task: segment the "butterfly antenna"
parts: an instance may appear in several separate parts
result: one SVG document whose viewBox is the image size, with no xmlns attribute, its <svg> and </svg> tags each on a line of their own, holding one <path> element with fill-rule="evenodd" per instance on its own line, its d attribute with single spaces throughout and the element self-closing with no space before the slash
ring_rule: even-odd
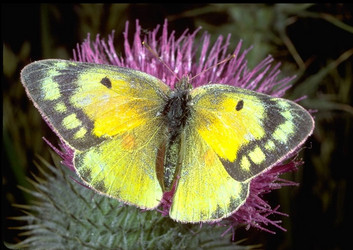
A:
<svg viewBox="0 0 353 250">
<path fill-rule="evenodd" d="M 164 61 L 158 56 L 157 52 L 150 47 L 144 40 L 142 43 L 156 58 L 171 72 L 178 81 L 180 81 L 179 77 L 175 74 L 175 72 L 169 67 L 170 66 L 166 64 L 165 61 Z"/>
<path fill-rule="evenodd" d="M 195 78 L 211 69 L 219 65 L 227 62 L 234 58 L 235 58 L 235 54 L 233 54 L 229 56 L 223 60 L 216 64 L 211 66 L 208 68 L 202 71 L 196 75 L 191 78 L 190 81 Z"/>
</svg>

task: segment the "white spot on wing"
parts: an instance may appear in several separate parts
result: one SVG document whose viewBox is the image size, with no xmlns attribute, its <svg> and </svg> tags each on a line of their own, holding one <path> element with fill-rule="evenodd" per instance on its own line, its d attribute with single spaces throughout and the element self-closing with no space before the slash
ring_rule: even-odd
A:
<svg viewBox="0 0 353 250">
<path fill-rule="evenodd" d="M 248 133 L 246 134 L 245 134 L 244 138 L 249 141 L 251 141 L 255 140 L 255 137 L 252 135 L 254 134 Z"/>
</svg>

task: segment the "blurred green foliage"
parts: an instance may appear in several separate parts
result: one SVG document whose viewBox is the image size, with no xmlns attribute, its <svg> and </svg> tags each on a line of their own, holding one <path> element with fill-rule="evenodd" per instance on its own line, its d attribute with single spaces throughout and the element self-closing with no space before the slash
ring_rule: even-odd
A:
<svg viewBox="0 0 353 250">
<path fill-rule="evenodd" d="M 86 38 L 89 32 L 94 39 L 97 33 L 104 39 L 115 29 L 116 51 L 122 51 L 125 20 L 130 20 L 130 37 L 133 33 L 135 20 L 139 19 L 143 28 L 150 31 L 158 24 L 162 24 L 166 17 L 169 21 L 169 31 L 175 30 L 177 37 L 187 28 L 191 31 L 200 26 L 211 34 L 214 40 L 219 35 L 232 34 L 231 43 L 234 48 L 240 38 L 244 41 L 243 49 L 254 46 L 247 58 L 250 66 L 254 66 L 270 53 L 282 66 L 282 76 L 298 75 L 286 97 L 294 100 L 303 96 L 308 97 L 299 103 L 308 109 L 315 110 L 316 129 L 303 152 L 305 164 L 299 171 L 284 177 L 301 183 L 299 188 L 283 188 L 277 192 L 267 195 L 272 205 L 281 204 L 281 211 L 290 214 L 289 218 L 280 218 L 288 232 L 277 232 L 276 236 L 254 230 L 237 232 L 238 236 L 248 238 L 247 244 L 262 243 L 266 249 L 297 249 L 304 246 L 308 249 L 344 249 L 349 243 L 349 230 L 352 219 L 352 178 L 350 172 L 353 160 L 352 130 L 353 112 L 352 104 L 353 90 L 352 85 L 353 23 L 352 4 L 189 4 L 157 5 L 145 4 L 2 4 L 3 63 L 3 187 L 2 191 L 3 207 L 2 227 L 4 240 L 13 243 L 19 241 L 18 231 L 7 229 L 20 224 L 4 217 L 21 215 L 21 211 L 13 208 L 10 204 L 29 204 L 31 197 L 17 188 L 17 184 L 29 188 L 26 178 L 31 171 L 40 175 L 33 162 L 37 154 L 49 161 L 51 160 L 49 149 L 42 139 L 43 136 L 53 142 L 57 140 L 27 97 L 19 79 L 20 70 L 31 61 L 48 58 L 72 59 L 72 49 Z"/>
</svg>

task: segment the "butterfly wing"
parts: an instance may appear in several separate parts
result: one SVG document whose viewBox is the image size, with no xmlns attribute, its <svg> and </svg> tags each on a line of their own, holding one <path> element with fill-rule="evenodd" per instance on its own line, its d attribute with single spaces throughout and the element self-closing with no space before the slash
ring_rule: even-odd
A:
<svg viewBox="0 0 353 250">
<path fill-rule="evenodd" d="M 163 121 L 159 115 L 169 91 L 169 87 L 156 78 L 138 71 L 106 65 L 74 62 L 62 60 L 43 60 L 31 64 L 25 67 L 21 73 L 22 82 L 28 94 L 46 121 L 52 126 L 54 130 L 74 151 L 74 164 L 78 173 L 87 184 L 98 191 L 126 202 L 144 208 L 151 209 L 157 206 L 162 197 L 162 191 L 156 175 L 156 164 L 157 150 L 163 138 Z"/>
<path fill-rule="evenodd" d="M 171 211 L 171 217 L 177 220 L 193 222 L 202 221 L 215 221 L 236 211 L 239 206 L 244 203 L 248 195 L 249 181 L 256 176 L 282 160 L 304 142 L 312 132 L 314 125 L 313 119 L 308 112 L 298 105 L 290 101 L 231 86 L 214 84 L 197 88 L 191 91 L 191 118 L 185 131 L 186 137 L 192 138 L 196 142 L 185 141 L 185 152 L 180 176 Z"/>
<path fill-rule="evenodd" d="M 163 142 L 161 141 L 163 125 L 159 125 L 154 122 L 150 122 L 124 133 L 104 142 L 99 145 L 82 152 L 75 153 L 74 163 L 77 170 L 82 179 L 90 186 L 101 193 L 118 199 L 126 203 L 134 205 L 146 209 L 152 209 L 158 206 L 163 196 L 163 191 L 159 182 L 156 170 L 156 166 L 158 151 L 158 147 Z M 157 125 L 157 130 L 150 130 Z"/>
<path fill-rule="evenodd" d="M 181 167 L 176 189 L 173 197 L 173 201 L 169 216 L 176 221 L 195 223 L 209 221 L 216 221 L 228 216 L 240 206 L 244 203 L 248 195 L 249 183 L 242 183 L 232 178 L 227 172 L 215 151 L 206 142 L 195 129 L 195 125 L 192 121 L 182 134 L 181 145 Z"/>
<path fill-rule="evenodd" d="M 285 99 L 272 97 L 267 95 L 244 89 L 225 85 L 208 85 L 192 91 L 193 103 L 193 107 L 195 111 L 195 128 L 206 143 L 216 152 L 227 171 L 233 178 L 239 181 L 247 181 L 279 162 L 303 143 L 312 132 L 314 127 L 314 122 L 311 116 L 307 111 L 297 104 L 291 101 Z"/>
</svg>

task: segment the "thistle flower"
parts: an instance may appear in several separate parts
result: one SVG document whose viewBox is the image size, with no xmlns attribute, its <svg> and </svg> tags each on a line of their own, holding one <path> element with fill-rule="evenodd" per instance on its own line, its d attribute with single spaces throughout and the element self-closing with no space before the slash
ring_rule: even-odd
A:
<svg viewBox="0 0 353 250">
<path fill-rule="evenodd" d="M 124 56 L 118 56 L 114 48 L 114 32 L 110 35 L 107 43 L 97 35 L 96 40 L 92 42 L 89 35 L 85 41 L 74 50 L 74 60 L 85 62 L 108 64 L 140 70 L 160 79 L 172 88 L 174 88 L 175 83 L 184 76 L 196 77 L 192 79 L 192 86 L 196 87 L 211 83 L 225 84 L 248 89 L 281 98 L 290 87 L 289 82 L 295 77 L 287 77 L 280 79 L 278 76 L 280 72 L 279 68 L 280 64 L 271 65 L 273 59 L 270 55 L 251 70 L 247 66 L 246 56 L 251 48 L 241 52 L 242 42 L 238 43 L 233 53 L 233 58 L 224 63 L 219 63 L 229 57 L 228 50 L 230 42 L 230 34 L 225 39 L 220 35 L 212 46 L 210 36 L 205 31 L 200 38 L 200 42 L 196 42 L 196 35 L 200 32 L 200 28 L 191 33 L 187 30 L 177 39 L 174 32 L 168 33 L 166 20 L 163 26 L 160 38 L 158 34 L 161 27 L 157 26 L 154 30 L 141 37 L 141 27 L 136 20 L 136 31 L 131 45 L 128 40 L 128 21 L 126 25 L 124 35 Z M 237 226 L 245 224 L 246 228 L 255 227 L 274 234 L 267 226 L 272 225 L 285 231 L 280 225 L 281 221 L 270 220 L 270 216 L 275 214 L 286 215 L 278 211 L 279 206 L 273 208 L 263 199 L 262 195 L 287 185 L 296 185 L 296 183 L 279 178 L 279 175 L 290 171 L 294 171 L 301 162 L 291 162 L 291 163 L 275 166 L 264 173 L 252 179 L 250 186 L 250 193 L 245 203 L 231 216 L 219 222 L 213 224 L 228 226 L 228 231 Z M 65 163 L 73 170 L 72 162 L 73 152 L 63 143 L 64 153 L 58 152 L 63 158 Z M 162 203 L 162 210 L 159 210 L 163 215 L 167 215 L 171 202 L 173 191 L 165 194 Z M 144 40 L 161 58 L 157 57 L 142 44 Z M 164 64 L 168 65 L 175 74 L 171 72 Z"/>
</svg>

